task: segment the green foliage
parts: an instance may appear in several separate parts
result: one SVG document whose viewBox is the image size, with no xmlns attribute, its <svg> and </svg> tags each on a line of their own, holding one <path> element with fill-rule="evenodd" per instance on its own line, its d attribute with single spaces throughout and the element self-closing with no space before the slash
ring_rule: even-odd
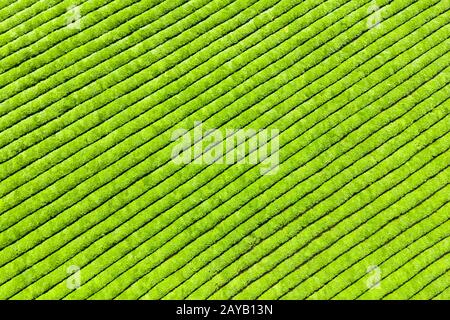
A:
<svg viewBox="0 0 450 320">
<path fill-rule="evenodd" d="M 258 0 L 142 0 L 35 1 L 21 0 L 0 5 L 0 299 L 9 299 L 399 299 L 441 299 L 450 297 L 449 260 L 449 95 L 449 1 L 423 1 L 377 0 L 381 22 L 370 27 L 372 1 Z M 206 129 L 271 128 L 280 130 L 280 169 L 275 175 L 261 175 L 259 165 L 194 164 L 178 165 L 171 161 L 172 134 L 177 128 L 193 132 L 194 121 L 201 121 Z M 72 291 L 66 284 L 68 266 L 80 267 L 82 287 Z M 379 288 L 368 288 L 369 266 L 378 267 L 382 276 Z M 69 9 L 76 5 L 80 13 L 80 28 L 68 28 Z"/>
</svg>

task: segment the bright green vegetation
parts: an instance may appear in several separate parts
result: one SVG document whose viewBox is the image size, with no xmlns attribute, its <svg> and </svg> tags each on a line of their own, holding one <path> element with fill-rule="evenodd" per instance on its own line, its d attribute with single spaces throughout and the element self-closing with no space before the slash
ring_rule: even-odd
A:
<svg viewBox="0 0 450 320">
<path fill-rule="evenodd" d="M 64 0 L 20 0 L 0 5 L 0 299 L 450 299 L 450 85 L 450 2 L 435 0 L 170 0 Z M 279 129 L 279 169 L 274 175 L 261 175 L 259 165 L 192 164 L 178 165 L 171 160 L 172 134 L 176 129 L 194 130 L 194 121 L 201 121 L 205 128 Z M 75 290 L 66 284 L 74 276 L 67 272 L 69 266 L 79 267 L 81 287 Z M 379 274 L 379 286 L 368 285 Z M 75 15 L 79 26 L 69 26 Z"/>
</svg>

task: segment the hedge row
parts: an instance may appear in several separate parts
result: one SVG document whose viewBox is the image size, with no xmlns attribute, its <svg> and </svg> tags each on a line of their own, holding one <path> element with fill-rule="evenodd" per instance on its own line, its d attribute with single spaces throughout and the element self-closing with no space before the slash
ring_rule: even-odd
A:
<svg viewBox="0 0 450 320">
<path fill-rule="evenodd" d="M 239 221 L 238 219 L 235 223 L 234 221 L 232 226 L 227 226 L 227 228 L 233 228 L 233 225 L 235 228 L 243 218 L 239 217 Z M 202 221 L 202 223 L 209 223 L 213 221 L 212 217 L 211 219 L 212 212 L 211 211 L 208 215 L 208 221 Z M 233 198 L 235 204 L 236 202 L 236 207 L 239 207 L 242 203 L 242 202 L 235 198 Z M 218 213 L 216 213 L 222 215 L 222 219 L 215 219 L 213 220 L 220 221 L 223 219 L 223 214 L 222 212 Z M 142 265 L 140 266 L 145 266 L 145 260 L 143 260 L 140 264 Z M 296 161 L 293 159 L 292 161 L 295 163 L 301 163 L 301 161 Z M 242 214 L 242 211 L 240 211 L 239 214 L 239 216 L 244 216 L 244 217 L 246 216 Z M 265 186 L 259 186 L 262 190 L 267 189 L 263 187 Z M 178 230 L 180 227 L 182 228 L 183 226 L 178 226 Z M 141 253 L 142 257 L 144 257 L 143 253 Z M 257 199 L 259 200 L 262 198 L 260 197 Z M 204 229 L 205 228 L 200 228 L 200 230 Z M 223 231 L 220 227 L 219 230 Z M 123 260 L 120 261 L 123 263 Z M 174 229 L 176 229 L 174 225 Z M 147 260 L 147 264 L 148 266 L 148 262 Z M 209 236 L 208 239 L 210 239 Z"/>
<path fill-rule="evenodd" d="M 308 226 L 308 221 L 311 222 L 320 217 L 322 217 L 322 215 L 330 210 L 330 204 L 333 208 L 343 204 L 341 203 L 348 199 L 344 196 L 346 191 L 350 191 L 345 188 L 345 189 L 340 192 L 336 194 L 327 202 L 321 205 L 328 205 L 323 208 L 317 208 L 316 210 L 310 211 L 296 223 L 289 225 L 288 230 L 284 229 L 279 235 L 283 238 L 288 237 L 288 238 L 298 234 L 301 229 L 297 229 L 300 228 Z M 279 229 L 277 228 L 274 229 L 273 225 L 283 226 L 290 222 L 303 210 L 312 210 L 310 207 L 317 203 L 317 200 L 313 200 L 318 197 L 322 196 L 324 195 L 319 193 L 317 194 L 313 194 L 309 196 L 302 199 L 301 203 L 296 205 L 297 211 L 291 210 L 288 218 L 282 216 L 278 216 L 273 223 L 267 223 L 264 229 L 262 229 L 270 235 Z M 316 232 L 320 234 L 321 230 L 326 230 L 327 226 L 333 225 L 333 223 L 337 223 L 340 219 L 346 217 L 341 215 L 332 216 L 333 220 L 329 215 L 322 223 L 312 226 L 315 228 L 321 228 Z M 333 186 L 327 193 L 331 192 L 335 189 L 339 190 L 340 185 L 346 182 L 345 180 L 340 182 L 333 179 L 323 187 L 325 190 L 328 185 Z M 244 276 L 251 275 L 251 278 L 259 276 L 257 275 L 267 270 L 263 268 L 258 269 L 255 265 L 255 269 L 248 270 Z M 388 132 L 391 131 L 387 129 L 383 131 L 377 136 L 382 139 L 387 138 L 390 136 L 392 137 L 393 132 Z M 230 282 L 229 286 L 230 290 L 237 290 L 233 285 L 238 283 L 244 286 L 246 282 L 237 279 Z M 377 163 L 373 161 L 380 161 L 380 159 L 375 158 L 369 159 L 372 161 L 365 160 L 367 163 L 359 169 L 363 171 L 365 167 L 369 167 L 375 163 Z M 254 264 L 258 259 L 258 257 L 263 257 L 266 252 L 264 251 L 259 251 L 258 254 L 252 255 L 252 259 L 257 259 L 252 261 Z M 238 275 L 241 270 L 242 264 L 239 269 L 239 264 L 230 269 Z M 379 142 L 374 145 L 369 141 L 365 141 L 363 145 L 367 144 L 369 149 L 377 146 L 381 142 Z M 278 260 L 272 257 L 266 259 L 265 263 L 271 263 L 276 264 L 277 261 Z M 269 249 L 274 247 L 280 241 L 276 241 L 267 243 L 265 244 L 269 246 Z M 263 231 L 259 231 L 261 232 L 256 232 L 255 237 L 261 238 L 264 233 Z M 369 178 L 367 182 L 364 178 L 360 178 L 363 182 L 368 183 L 375 181 Z M 292 194 L 291 197 L 299 192 L 294 189 L 289 192 Z M 280 250 L 283 254 L 283 256 L 287 255 L 291 251 L 289 250 L 285 252 Z M 354 187 L 352 183 L 352 188 L 358 188 L 362 186 L 357 183 Z M 233 261 L 224 256 L 222 261 Z M 224 295 L 227 292 L 224 287 L 221 291 Z M 245 262 L 249 262 L 244 259 L 241 263 L 245 266 Z M 255 224 L 253 220 L 252 222 L 248 221 L 250 225 Z M 349 173 L 356 169 L 348 169 Z M 282 204 L 287 200 L 279 200 Z M 212 285 L 208 288 L 213 289 L 215 285 Z M 342 213 L 349 213 L 346 211 L 339 211 Z M 362 203 L 357 202 L 357 204 L 362 205 Z M 233 254 L 231 249 L 229 254 Z M 307 191 L 303 191 L 300 195 L 306 192 Z M 311 220 L 304 220 L 302 219 L 313 219 Z M 326 223 L 325 221 L 332 219 Z M 295 250 L 294 246 L 291 250 Z M 401 141 L 396 142 L 401 144 Z M 286 197 L 289 199 L 288 194 Z M 392 150 L 391 148 L 386 150 Z M 363 187 L 366 184 L 362 184 Z M 314 215 L 311 218 L 310 215 Z M 245 226 L 241 227 L 245 229 Z M 233 248 L 234 251 L 237 248 Z M 382 132 L 387 131 L 388 133 Z M 436 101 L 437 103 L 440 101 Z M 355 131 L 355 135 L 357 134 Z"/>
<path fill-rule="evenodd" d="M 440 227 L 448 224 L 449 219 L 445 214 L 444 208 L 446 203 L 445 188 L 443 188 L 434 195 L 416 207 L 407 214 L 399 217 L 397 222 L 402 232 L 392 239 L 387 242 L 358 262 L 358 264 L 354 264 L 336 277 L 326 286 L 314 294 L 311 298 L 336 298 L 349 297 L 356 298 L 368 289 L 367 284 L 368 277 L 367 270 L 367 266 L 375 265 L 381 268 L 383 277 L 386 277 L 393 269 L 389 270 L 385 265 L 391 263 L 397 255 L 407 262 L 415 253 L 423 250 L 434 245 L 435 241 L 435 236 L 441 234 Z M 406 254 L 410 249 L 412 254 Z M 398 268 L 401 265 L 394 265 Z"/>
<path fill-rule="evenodd" d="M 27 198 L 25 197 L 20 196 L 20 193 L 16 192 L 8 195 L 11 197 L 10 199 L 6 198 L 7 200 L 8 206 L 13 207 L 15 203 L 13 202 L 16 201 L 16 204 L 18 200 L 22 201 Z M 136 150 L 135 149 L 134 154 L 130 154 L 132 155 L 137 154 L 137 159 L 141 160 L 146 157 L 148 153 L 143 153 L 142 150 L 142 146 L 141 149 Z M 170 141 L 170 138 L 167 139 L 167 136 L 170 135 L 170 132 L 166 131 L 166 136 L 163 137 L 165 138 L 160 138 L 159 140 L 167 144 L 167 141 Z M 115 159 L 120 159 L 121 155 L 121 154 L 117 155 L 117 154 L 113 157 L 111 154 L 110 159 L 117 160 Z M 137 140 L 135 136 L 134 143 L 135 144 L 137 144 L 141 142 L 141 140 Z M 15 211 L 15 217 L 20 219 L 20 215 L 18 214 L 16 210 Z M 83 175 L 82 174 L 81 176 L 79 172 L 76 172 L 78 177 L 82 179 Z M 123 170 L 129 168 L 129 166 L 121 166 L 125 169 L 121 169 Z M 89 174 L 89 170 L 85 168 L 81 168 L 86 172 L 86 170 Z M 167 154 L 171 154 L 170 153 L 169 151 L 164 157 L 165 160 L 167 158 Z M 28 207 L 26 211 L 29 212 L 32 208 Z M 38 204 L 38 202 L 37 201 L 33 201 L 34 205 Z M 126 148 L 125 153 L 130 152 Z M 22 207 L 24 205 L 26 201 L 21 204 Z M 46 182 L 47 183 L 43 185 L 49 185 L 47 180 Z M 148 130 L 153 129 L 155 129 L 150 127 L 151 128 L 147 128 Z M 149 147 L 150 143 L 148 143 L 146 147 Z M 150 145 L 154 147 L 155 144 L 154 143 Z M 115 149 L 120 149 L 118 145 Z M 83 154 L 84 158 L 86 158 L 86 154 Z M 27 185 L 27 188 L 30 188 L 30 185 Z M 58 170 L 62 169 L 58 166 Z M 5 224 L 4 223 L 5 227 L 7 226 L 6 222 Z M 131 159 L 135 161 L 136 163 L 136 159 Z M 108 175 L 109 178 L 112 175 Z M 127 158 L 132 158 L 131 156 Z M 111 167 L 107 169 L 110 170 Z M 129 147 L 129 143 L 127 146 Z M 96 161 L 98 161 L 99 162 L 97 158 Z M 66 191 L 67 189 L 63 190 Z M 115 174 L 118 175 L 118 173 Z M 62 183 L 62 181 L 59 182 Z M 168 149 L 170 148 L 165 148 Z M 9 208 L 4 208 L 7 209 Z"/>
</svg>

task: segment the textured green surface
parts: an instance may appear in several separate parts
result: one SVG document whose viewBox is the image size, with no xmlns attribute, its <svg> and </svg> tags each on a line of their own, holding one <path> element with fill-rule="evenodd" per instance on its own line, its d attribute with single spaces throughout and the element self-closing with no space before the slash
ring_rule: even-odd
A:
<svg viewBox="0 0 450 320">
<path fill-rule="evenodd" d="M 450 1 L 442 0 L 188 0 L 1 0 L 0 5 L 0 299 L 446 299 L 450 299 L 450 114 Z M 177 143 L 171 139 L 175 129 L 194 131 L 195 121 L 201 121 L 204 129 L 279 129 L 279 169 L 271 175 L 261 175 L 260 164 L 176 164 L 170 156 Z M 68 285 L 78 275 L 81 287 L 75 289 Z M 75 275 L 70 270 L 74 265 L 81 270 Z"/>
</svg>

